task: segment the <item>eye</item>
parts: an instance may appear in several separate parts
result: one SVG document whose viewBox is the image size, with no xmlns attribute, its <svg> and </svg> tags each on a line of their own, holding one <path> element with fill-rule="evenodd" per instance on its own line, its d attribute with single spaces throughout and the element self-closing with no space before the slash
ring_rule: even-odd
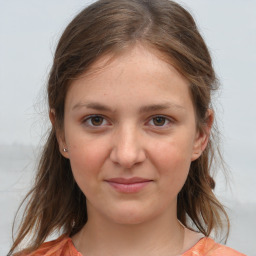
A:
<svg viewBox="0 0 256 256">
<path fill-rule="evenodd" d="M 88 117 L 82 122 L 87 126 L 95 127 L 99 127 L 102 126 L 107 125 L 107 120 L 103 117 L 99 115 L 93 115 Z"/>
<path fill-rule="evenodd" d="M 171 120 L 163 116 L 156 116 L 152 118 L 149 122 L 150 125 L 154 126 L 158 126 L 160 127 L 168 125 L 171 121 Z"/>
</svg>

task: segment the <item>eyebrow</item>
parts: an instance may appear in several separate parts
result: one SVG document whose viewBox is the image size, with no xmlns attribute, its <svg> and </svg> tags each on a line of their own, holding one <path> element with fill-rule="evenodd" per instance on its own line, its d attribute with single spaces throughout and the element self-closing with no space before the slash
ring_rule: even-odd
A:
<svg viewBox="0 0 256 256">
<path fill-rule="evenodd" d="M 92 109 L 101 111 L 114 112 L 112 109 L 102 104 L 94 102 L 83 103 L 79 102 L 81 103 L 78 103 L 72 107 L 72 111 L 77 109 L 84 108 Z"/>
<path fill-rule="evenodd" d="M 139 113 L 144 113 L 157 111 L 171 109 L 169 108 L 180 110 L 184 110 L 186 109 L 182 106 L 174 103 L 166 102 L 164 103 L 158 104 L 154 104 L 143 106 L 139 108 Z M 101 111 L 110 112 L 116 112 L 116 111 L 107 106 L 100 103 L 94 102 L 89 102 L 81 103 L 81 102 L 76 104 L 72 107 L 72 111 L 82 108 L 92 109 Z"/>
<path fill-rule="evenodd" d="M 175 109 L 184 110 L 184 107 L 174 103 L 169 102 L 165 102 L 167 103 L 155 104 L 144 106 L 142 106 L 139 110 L 140 113 L 151 112 L 162 110 L 173 109 L 173 108 Z"/>
</svg>

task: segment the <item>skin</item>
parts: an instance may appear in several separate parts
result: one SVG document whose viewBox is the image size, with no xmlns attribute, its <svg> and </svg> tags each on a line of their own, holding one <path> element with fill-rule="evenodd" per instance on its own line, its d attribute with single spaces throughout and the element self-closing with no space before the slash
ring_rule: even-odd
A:
<svg viewBox="0 0 256 256">
<path fill-rule="evenodd" d="M 212 113 L 210 112 L 205 131 L 200 133 L 196 128 L 196 121 L 195 112 L 190 94 L 188 81 L 178 73 L 176 69 L 162 60 L 150 49 L 137 45 L 116 58 L 106 65 L 109 56 L 103 57 L 93 64 L 91 71 L 97 70 L 100 66 L 100 71 L 84 74 L 72 83 L 67 94 L 65 104 L 64 131 L 58 135 L 60 150 L 64 157 L 69 158 L 75 180 L 87 198 L 88 216 L 88 221 L 84 228 L 72 238 L 77 249 L 85 255 L 122 255 L 175 255 L 185 251 L 194 245 L 199 237 L 193 232 L 184 229 L 177 220 L 177 196 L 186 180 L 191 162 L 199 157 L 206 146 L 212 121 Z M 129 179 L 134 177 L 142 178 L 147 181 L 145 186 L 134 192 L 117 190 L 109 180 L 115 178 L 122 178 Z M 67 152 L 63 152 L 63 148 L 67 148 Z"/>
</svg>

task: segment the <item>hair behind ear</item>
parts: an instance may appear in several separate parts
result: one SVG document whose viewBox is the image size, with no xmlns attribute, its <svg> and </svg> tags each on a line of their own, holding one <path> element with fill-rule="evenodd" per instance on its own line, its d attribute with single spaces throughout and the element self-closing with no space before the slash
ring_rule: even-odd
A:
<svg viewBox="0 0 256 256">
<path fill-rule="evenodd" d="M 208 144 L 200 157 L 191 163 L 189 174 L 185 183 L 182 189 L 178 195 L 178 208 L 177 212 L 178 218 L 187 228 L 197 229 L 206 236 L 209 236 L 214 229 L 215 234 L 220 236 L 226 242 L 229 234 L 230 222 L 227 214 L 222 204 L 218 200 L 213 192 L 215 186 L 215 182 L 213 178 L 210 174 L 213 159 L 208 156 L 211 155 L 212 147 L 210 140 Z M 187 216 L 193 221 L 192 226 L 188 221 Z M 221 231 L 227 229 L 225 234 L 217 231 Z"/>
<path fill-rule="evenodd" d="M 25 237 L 31 235 L 31 231 L 33 231 L 33 238 L 25 252 L 30 252 L 37 248 L 44 242 L 48 235 L 57 230 L 62 230 L 63 234 L 72 235 L 78 232 L 87 221 L 86 198 L 77 185 L 73 177 L 69 160 L 60 155 L 58 143 L 54 129 L 50 133 L 46 144 L 43 150 L 34 186 L 23 201 L 22 204 L 28 201 L 22 221 L 19 230 L 18 234 L 9 253 L 10 256 Z"/>
</svg>

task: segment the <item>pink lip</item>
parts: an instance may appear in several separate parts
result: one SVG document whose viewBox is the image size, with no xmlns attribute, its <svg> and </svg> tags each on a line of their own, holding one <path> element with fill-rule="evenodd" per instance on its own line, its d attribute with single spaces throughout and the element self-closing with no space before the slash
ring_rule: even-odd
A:
<svg viewBox="0 0 256 256">
<path fill-rule="evenodd" d="M 153 181 L 151 180 L 138 177 L 133 177 L 133 178 L 126 179 L 128 178 L 114 178 L 106 180 L 106 182 L 119 192 L 126 193 L 133 193 L 138 192 L 141 190 L 151 182 Z"/>
</svg>

